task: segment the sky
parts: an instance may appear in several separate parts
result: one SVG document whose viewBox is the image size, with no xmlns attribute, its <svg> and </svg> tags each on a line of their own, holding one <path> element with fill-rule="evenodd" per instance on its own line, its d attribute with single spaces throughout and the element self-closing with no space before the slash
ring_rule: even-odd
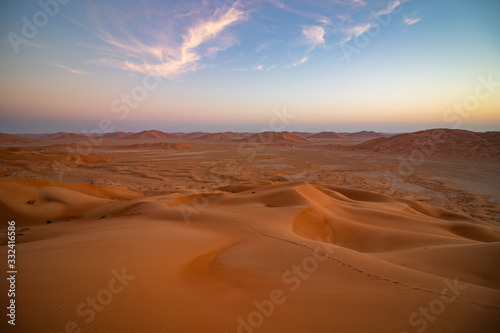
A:
<svg viewBox="0 0 500 333">
<path fill-rule="evenodd" d="M 500 1 L 496 0 L 287 0 L 115 1 L 40 0 L 36 1 L 3 1 L 0 6 L 0 133 L 45 133 L 62 131 L 80 133 L 91 133 L 155 129 L 170 132 L 262 131 L 266 130 L 351 132 L 365 130 L 398 133 L 434 128 L 453 128 L 479 131 L 500 130 Z"/>
</svg>

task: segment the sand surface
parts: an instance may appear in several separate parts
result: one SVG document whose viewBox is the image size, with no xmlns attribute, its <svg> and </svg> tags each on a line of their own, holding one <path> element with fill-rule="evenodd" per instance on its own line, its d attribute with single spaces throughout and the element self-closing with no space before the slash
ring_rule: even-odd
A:
<svg viewBox="0 0 500 333">
<path fill-rule="evenodd" d="M 218 136 L 201 139 L 167 138 L 157 133 L 162 138 L 145 141 L 106 139 L 96 145 L 85 146 L 78 137 L 75 141 L 46 139 L 28 143 L 10 142 L 0 149 L 2 159 L 0 185 L 0 219 L 17 221 L 17 332 L 198 332 L 497 332 L 500 325 L 500 220 L 497 161 L 489 159 L 470 161 L 452 156 L 429 156 L 411 172 L 398 171 L 402 154 L 331 148 L 340 145 L 351 148 L 365 139 L 312 140 L 288 142 L 294 135 L 280 135 L 274 144 Z M 7 262 L 6 237 L 1 238 L 0 261 Z M 8 328 L 5 319 L 0 325 L 1 332 Z M 7 280 L 3 280 L 2 290 L 8 289 Z"/>
</svg>

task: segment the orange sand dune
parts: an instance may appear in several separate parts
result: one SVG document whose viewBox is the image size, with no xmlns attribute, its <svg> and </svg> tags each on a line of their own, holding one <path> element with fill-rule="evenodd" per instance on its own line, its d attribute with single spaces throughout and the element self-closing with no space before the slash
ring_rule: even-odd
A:
<svg viewBox="0 0 500 333">
<path fill-rule="evenodd" d="M 92 147 L 92 145 L 83 143 L 65 143 L 61 144 L 55 144 L 47 146 L 47 148 L 63 149 L 67 150 L 72 151 L 75 149 L 90 150 Z"/>
<path fill-rule="evenodd" d="M 15 213 L 18 226 L 29 226 L 17 237 L 20 256 L 18 271 L 18 320 L 16 328 L 23 332 L 62 332 L 68 327 L 86 332 L 402 332 L 497 332 L 500 322 L 500 269 L 496 261 L 500 254 L 500 228 L 433 206 L 357 190 L 313 185 L 305 182 L 271 183 L 246 182 L 201 192 L 145 197 L 119 188 L 2 178 L 0 185 L 2 212 Z M 33 224 L 36 216 L 43 220 L 47 210 L 58 214 L 51 224 Z M 37 199 L 34 208 L 24 202 L 29 198 Z M 1 260 L 5 261 L 7 251 L 1 251 Z"/>
<path fill-rule="evenodd" d="M 346 136 L 353 138 L 374 138 L 385 137 L 389 135 L 385 134 L 372 131 L 359 131 L 361 132 L 349 133 L 345 133 Z"/>
<path fill-rule="evenodd" d="M 152 143 L 151 142 L 147 143 L 140 143 L 131 145 L 123 146 L 118 147 L 121 148 L 153 148 L 172 149 L 176 150 L 183 149 L 192 148 L 192 146 L 187 144 L 176 143 L 156 142 Z"/>
<path fill-rule="evenodd" d="M 133 133 L 129 135 L 123 136 L 122 135 L 121 139 L 134 139 L 138 140 L 153 139 L 172 138 L 176 136 L 156 130 L 147 130 L 137 133 Z"/>
<path fill-rule="evenodd" d="M 89 137 L 88 136 L 80 134 L 63 132 L 58 132 L 56 133 L 49 134 L 45 136 L 44 135 L 44 139 L 55 140 L 59 140 L 78 139 L 86 139 Z"/>
<path fill-rule="evenodd" d="M 307 136 L 308 138 L 317 139 L 337 139 L 348 138 L 348 136 L 346 135 L 334 132 L 322 132 L 318 133 Z"/>
<path fill-rule="evenodd" d="M 223 133 L 209 133 L 196 138 L 196 139 L 203 140 L 230 140 L 229 136 Z"/>
<path fill-rule="evenodd" d="M 27 143 L 36 142 L 37 140 L 26 138 L 20 136 L 3 133 L 0 133 L 0 143 Z"/>
<path fill-rule="evenodd" d="M 82 212 L 87 212 L 94 207 L 99 207 L 104 203 L 108 203 L 114 200 L 128 200 L 137 198 L 143 196 L 139 194 L 123 188 L 82 184 L 74 184 L 60 183 L 52 181 L 19 179 L 5 178 L 0 178 L 0 215 L 3 220 L 13 219 L 27 223 L 33 223 L 35 224 L 44 223 L 48 220 L 63 220 L 75 218 L 80 218 Z"/>
<path fill-rule="evenodd" d="M 49 168 L 56 163 L 59 165 L 80 165 L 86 163 L 97 163 L 108 162 L 109 158 L 92 155 L 79 154 L 72 150 L 76 147 L 68 145 L 53 147 L 51 148 L 65 148 L 65 150 L 59 150 L 48 148 L 6 148 L 0 149 L 0 158 L 4 165 L 23 166 L 28 169 L 37 170 L 41 168 Z M 90 146 L 79 145 L 76 149 L 79 151 L 86 152 Z"/>
<path fill-rule="evenodd" d="M 204 135 L 208 134 L 210 133 L 201 132 L 197 131 L 199 132 L 182 133 L 180 134 L 182 138 L 185 138 L 189 139 L 198 138 Z"/>
<path fill-rule="evenodd" d="M 364 150 L 395 154 L 402 154 L 411 152 L 420 151 L 425 155 L 459 157 L 483 159 L 500 159 L 500 132 L 490 132 L 482 133 L 463 130 L 439 129 L 433 129 L 412 133 L 402 134 L 386 138 L 380 138 L 371 140 L 354 146 L 356 148 Z"/>
<path fill-rule="evenodd" d="M 312 140 L 290 132 L 284 131 L 285 132 L 280 132 L 266 131 L 268 132 L 263 132 L 252 135 L 241 140 L 243 141 L 252 143 L 263 144 L 283 144 L 304 143 L 311 142 Z"/>
<path fill-rule="evenodd" d="M 135 133 L 127 132 L 114 132 L 112 133 L 107 133 L 103 135 L 103 138 L 108 139 L 120 139 L 133 134 Z"/>
<path fill-rule="evenodd" d="M 226 131 L 226 132 L 219 133 L 222 134 L 226 136 L 231 139 L 243 138 L 249 136 L 253 134 L 254 133 L 242 132 L 238 132 Z"/>
</svg>

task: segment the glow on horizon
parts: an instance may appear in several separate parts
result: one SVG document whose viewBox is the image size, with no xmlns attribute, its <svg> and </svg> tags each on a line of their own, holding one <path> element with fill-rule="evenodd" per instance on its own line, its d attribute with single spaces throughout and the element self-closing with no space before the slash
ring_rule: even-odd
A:
<svg viewBox="0 0 500 333">
<path fill-rule="evenodd" d="M 12 47 L 13 32 L 22 38 L 23 17 L 30 19 L 43 9 L 36 3 L 2 5 L 0 84 L 0 131 L 11 133 L 85 130 L 105 117 L 113 120 L 117 130 L 141 130 L 155 124 L 157 129 L 171 131 L 257 130 L 266 126 L 274 108 L 285 107 L 296 115 L 289 130 L 377 130 L 397 132 L 432 127 L 457 127 L 456 117 L 460 117 L 460 128 L 476 130 L 500 130 L 500 28 L 496 15 L 500 10 L 500 3 L 484 1 L 476 2 L 416 0 L 362 1 L 295 1 L 263 0 L 162 2 L 150 1 L 71 2 L 61 5 L 35 35 Z M 492 78 L 494 90 L 470 112 L 447 111 L 475 94 L 481 78 Z M 145 83 L 148 88 L 144 96 L 130 103 L 130 95 L 144 89 Z M 154 72 L 157 78 L 147 77 Z"/>
</svg>

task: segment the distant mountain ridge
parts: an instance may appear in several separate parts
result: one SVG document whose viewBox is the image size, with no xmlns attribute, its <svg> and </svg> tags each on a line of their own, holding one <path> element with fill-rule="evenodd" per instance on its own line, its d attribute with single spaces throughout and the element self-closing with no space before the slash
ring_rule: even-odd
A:
<svg viewBox="0 0 500 333">
<path fill-rule="evenodd" d="M 296 134 L 286 131 L 282 132 L 278 132 L 268 131 L 266 132 L 261 132 L 242 139 L 242 141 L 249 142 L 262 143 L 266 144 L 267 143 L 281 144 L 286 143 L 301 143 L 312 142 L 312 140 Z"/>
<path fill-rule="evenodd" d="M 276 144 L 287 145 L 304 144 L 322 140 L 365 139 L 362 143 L 351 145 L 332 145 L 335 149 L 346 150 L 361 150 L 387 154 L 398 154 L 405 156 L 415 151 L 421 150 L 434 156 L 457 157 L 476 159 L 500 159 L 500 132 L 496 131 L 484 132 L 477 132 L 454 129 L 431 129 L 411 133 L 389 134 L 371 131 L 362 131 L 353 133 L 326 131 L 318 133 L 302 132 L 274 132 L 270 131 L 258 133 L 238 132 L 229 131 L 216 133 L 198 132 L 182 133 L 184 132 L 168 133 L 157 130 L 147 130 L 135 133 L 129 132 L 115 132 L 102 135 L 103 139 L 118 140 L 133 140 L 149 142 L 165 142 L 165 145 L 146 145 L 142 147 L 183 148 L 187 148 L 183 146 L 167 145 L 168 142 L 178 144 L 180 140 L 235 141 L 266 144 Z M 91 134 L 82 134 L 63 132 L 55 133 L 14 135 L 0 132 L 0 144 L 25 144 L 41 142 L 48 140 L 60 141 L 66 144 L 72 144 L 77 142 L 81 144 L 92 145 Z"/>
<path fill-rule="evenodd" d="M 381 132 L 367 131 L 359 131 L 361 132 L 347 133 L 341 133 L 343 134 L 350 138 L 372 138 L 385 137 L 390 136 L 389 134 L 379 133 Z"/>
<path fill-rule="evenodd" d="M 232 140 L 228 136 L 223 133 L 209 133 L 196 138 L 194 139 L 199 140 Z"/>
<path fill-rule="evenodd" d="M 37 140 L 32 139 L 19 136 L 5 133 L 0 133 L 0 143 L 28 143 L 37 142 Z"/>
<path fill-rule="evenodd" d="M 496 131 L 492 132 L 474 132 L 465 130 L 451 129 L 433 129 L 416 132 L 401 134 L 388 137 L 383 137 L 370 140 L 352 147 L 356 149 L 378 152 L 380 153 L 403 154 L 408 154 L 417 151 L 421 151 L 427 155 L 453 157 L 480 158 L 489 158 L 500 159 L 500 132 Z"/>
<path fill-rule="evenodd" d="M 138 133 L 134 133 L 123 137 L 120 139 L 136 139 L 138 140 L 153 139 L 173 138 L 177 137 L 171 134 L 156 130 L 146 130 Z"/>
<path fill-rule="evenodd" d="M 347 135 L 334 132 L 321 132 L 319 133 L 318 133 L 307 136 L 308 138 L 317 139 L 344 139 L 350 137 Z"/>
</svg>

